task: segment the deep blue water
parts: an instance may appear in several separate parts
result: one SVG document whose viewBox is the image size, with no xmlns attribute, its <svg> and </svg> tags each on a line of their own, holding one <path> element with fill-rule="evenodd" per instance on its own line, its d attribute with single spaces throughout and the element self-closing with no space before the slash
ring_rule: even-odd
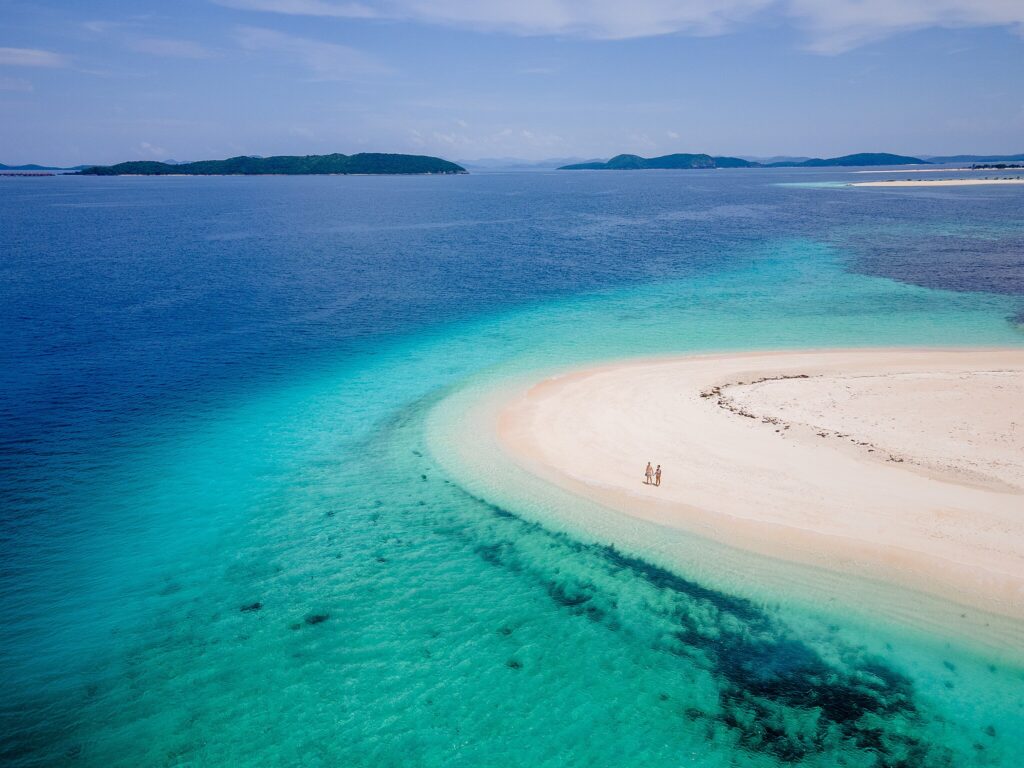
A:
<svg viewBox="0 0 1024 768">
<path fill-rule="evenodd" d="M 647 723 L 658 732 L 627 753 L 652 765 L 677 764 L 684 741 L 697 765 L 818 763 L 905 751 L 911 764 L 955 765 L 963 733 L 944 738 L 932 719 L 889 702 L 878 712 L 907 718 L 916 746 L 860 732 L 783 747 L 751 733 L 730 709 L 715 727 L 685 714 L 676 730 L 662 700 L 628 706 L 593 687 L 591 720 L 609 740 L 578 731 L 595 752 L 566 750 L 560 728 L 513 747 L 504 724 L 459 725 L 485 716 L 459 700 L 487 686 L 521 723 L 531 698 L 548 695 L 555 718 L 575 712 L 564 665 L 531 687 L 504 678 L 464 680 L 452 664 L 496 666 L 502 676 L 547 653 L 607 643 L 609 665 L 635 684 L 679 674 L 677 655 L 620 650 L 597 628 L 577 624 L 574 599 L 537 549 L 556 550 L 583 573 L 634 571 L 627 593 L 653 588 L 651 572 L 529 527 L 517 528 L 448 486 L 413 504 L 413 490 L 437 470 L 420 462 L 416 426 L 424 408 L 464 378 L 515 356 L 581 354 L 603 344 L 589 316 L 613 305 L 629 328 L 628 307 L 722 277 L 714 300 L 737 320 L 723 346 L 744 346 L 744 321 L 763 331 L 773 316 L 799 317 L 820 331 L 808 343 L 872 343 L 874 318 L 891 302 L 893 321 L 878 338 L 905 342 L 948 338 L 966 343 L 1024 343 L 1018 323 L 1024 308 L 1024 196 L 1020 188 L 874 189 L 784 187 L 778 182 L 847 180 L 843 171 L 730 171 L 478 174 L 464 177 L 84 178 L 0 179 L 0 634 L 4 688 L 3 756 L 11 764 L 456 764 L 630 764 L 606 745 Z M 489 648 L 514 632 L 495 635 L 492 599 L 471 592 L 482 585 L 514 615 L 551 621 L 517 654 Z M 822 687 L 828 675 L 797 630 L 743 615 Z M 296 648 L 288 644 L 338 625 L 341 615 L 367 639 L 365 668 L 348 673 L 339 648 L 358 646 L 353 637 Z M 713 656 L 732 688 L 750 683 L 745 670 L 765 649 L 740 643 Z M 408 670 L 410 647 L 387 638 L 412 636 L 425 611 L 435 622 L 416 658 L 445 658 L 446 663 Z M 273 594 L 300 599 L 309 590 L 312 604 L 271 620 Z M 887 671 L 897 696 L 913 698 L 910 670 Z M 999 765 L 1016 754 L 1004 738 L 980 764 Z M 241 670 L 281 666 L 263 685 L 245 680 Z M 420 713 L 396 732 L 377 734 L 404 712 Z M 706 598 L 662 578 L 681 600 Z M 672 349 L 668 334 L 637 346 Z M 757 696 L 787 703 L 767 683 Z M 448 707 L 436 722 L 427 714 L 438 700 Z M 383 468 L 384 482 L 354 489 Z M 604 588 L 608 604 L 616 603 L 614 577 Z M 238 621 L 275 621 L 257 632 Z"/>
<path fill-rule="evenodd" d="M 810 173 L 718 171 L 689 174 L 492 174 L 453 179 L 413 178 L 5 179 L 3 201 L 3 298 L 0 340 L 6 361 L 0 390 L 5 438 L 28 436 L 37 441 L 69 422 L 91 439 L 111 435 L 110 418 L 126 422 L 182 402 L 199 406 L 282 376 L 320 357 L 371 351 L 375 340 L 545 297 L 700 274 L 737 265 L 761 242 L 806 238 L 833 244 L 850 254 L 850 268 L 935 288 L 1024 295 L 1024 249 L 1020 192 L 1008 188 L 889 191 L 794 189 L 768 183 L 806 178 Z"/>
</svg>

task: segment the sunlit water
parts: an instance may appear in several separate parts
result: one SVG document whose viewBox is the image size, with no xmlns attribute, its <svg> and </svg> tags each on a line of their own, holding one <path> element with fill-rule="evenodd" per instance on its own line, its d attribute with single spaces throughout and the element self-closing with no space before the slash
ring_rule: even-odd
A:
<svg viewBox="0 0 1024 768">
<path fill-rule="evenodd" d="M 778 187 L 775 182 L 844 180 L 842 173 L 682 172 L 483 175 L 449 179 L 43 179 L 3 181 L 0 412 L 3 571 L 0 580 L 3 760 L 10 765 L 367 765 L 1015 766 L 1024 761 L 1024 666 L 1014 656 L 887 615 L 873 624 L 863 606 L 815 605 L 793 597 L 781 578 L 752 586 L 700 560 L 670 570 L 637 540 L 560 522 L 558 503 L 542 516 L 485 476 L 465 477 L 438 460 L 438 417 L 483 383 L 608 357 L 695 350 L 909 344 L 1023 344 L 1022 193 L 1015 189 L 886 190 Z"/>
</svg>

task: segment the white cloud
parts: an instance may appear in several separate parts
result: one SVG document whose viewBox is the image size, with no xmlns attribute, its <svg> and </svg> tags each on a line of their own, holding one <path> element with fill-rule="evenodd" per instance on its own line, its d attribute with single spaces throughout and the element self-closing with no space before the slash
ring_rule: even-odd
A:
<svg viewBox="0 0 1024 768">
<path fill-rule="evenodd" d="M 666 131 L 666 135 L 669 139 L 676 140 L 680 139 L 680 134 L 671 130 Z"/>
<path fill-rule="evenodd" d="M 1010 27 L 1019 33 L 1024 32 L 1024 0 L 788 0 L 787 9 L 811 34 L 810 50 L 829 54 L 840 53 L 899 32 L 935 27 L 962 27 L 995 26 Z"/>
<path fill-rule="evenodd" d="M 473 0 L 400 0 L 394 3 L 396 14 L 420 20 L 486 30 L 502 30 L 525 35 L 566 35 L 603 39 L 621 39 L 679 33 L 704 35 L 720 33 L 770 4 L 773 0 L 635 0 L 627 4 L 617 0 L 521 0 L 517 3 Z"/>
<path fill-rule="evenodd" d="M 379 15 L 372 9 L 359 3 L 351 2 L 337 2 L 333 0 L 213 0 L 217 5 L 244 10 L 262 11 L 293 15 L 301 15 L 331 17 L 360 18 L 367 18 Z"/>
<path fill-rule="evenodd" d="M 571 144 L 558 135 L 526 127 L 481 126 L 477 129 L 473 126 L 460 126 L 460 130 L 448 130 L 442 125 L 422 125 L 409 128 L 403 126 L 395 135 L 401 135 L 408 147 L 434 154 L 453 156 L 495 157 L 527 154 L 541 158 L 568 151 Z"/>
<path fill-rule="evenodd" d="M 342 0 L 212 0 L 218 4 L 238 9 L 286 14 L 354 18 L 388 18 L 523 35 L 560 35 L 599 39 L 621 39 L 673 34 L 709 35 L 724 34 L 744 23 L 753 23 L 769 14 L 789 18 L 810 34 L 809 49 L 821 53 L 838 53 L 896 33 L 930 27 L 1007 26 L 1024 36 L 1024 0 L 634 0 L 628 4 L 617 0 L 444 0 L 368 0 L 364 4 Z"/>
<path fill-rule="evenodd" d="M 15 48 L 0 48 L 0 65 L 52 68 L 61 67 L 67 64 L 66 56 L 46 50 Z"/>
<path fill-rule="evenodd" d="M 119 38 L 119 42 L 128 49 L 137 52 L 162 57 L 190 59 L 203 59 L 212 58 L 215 54 L 197 42 L 191 40 L 156 37 L 139 34 L 138 29 L 142 25 L 138 20 L 120 21 L 92 20 L 82 23 L 83 28 L 96 35 L 110 35 Z"/>
<path fill-rule="evenodd" d="M 697 34 L 715 34 L 723 31 L 731 24 L 770 4 L 776 0 L 636 0 L 628 4 L 615 0 L 520 0 L 514 3 L 503 0 L 379 0 L 365 4 L 336 0 L 212 0 L 218 4 L 239 9 L 296 15 L 404 19 L 491 31 L 506 31 L 522 35 L 568 35 L 606 39 L 617 39 L 686 32 Z"/>
<path fill-rule="evenodd" d="M 144 37 L 127 40 L 127 45 L 131 50 L 156 56 L 191 59 L 203 59 L 210 58 L 214 55 L 201 45 L 193 41 L 186 40 Z"/>
<path fill-rule="evenodd" d="M 241 46 L 247 50 L 277 52 L 294 59 L 310 71 L 314 80 L 327 81 L 356 79 L 364 75 L 385 73 L 389 71 L 375 59 L 354 48 L 291 35 L 268 29 L 252 27 L 241 27 L 236 30 L 236 38 Z"/>
</svg>

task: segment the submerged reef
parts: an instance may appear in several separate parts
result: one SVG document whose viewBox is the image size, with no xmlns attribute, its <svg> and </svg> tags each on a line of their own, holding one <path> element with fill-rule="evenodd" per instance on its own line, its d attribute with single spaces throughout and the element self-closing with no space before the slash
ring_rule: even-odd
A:
<svg viewBox="0 0 1024 768">
<path fill-rule="evenodd" d="M 467 539 L 481 559 L 496 567 L 510 569 L 539 581 L 555 605 L 583 619 L 596 622 L 614 632 L 633 632 L 619 614 L 638 597 L 624 592 L 628 581 L 639 579 L 646 587 L 640 598 L 658 630 L 649 637 L 652 651 L 677 656 L 711 675 L 719 691 L 714 707 L 688 707 L 680 714 L 681 727 L 704 729 L 709 740 L 732 740 L 737 750 L 768 754 L 779 763 L 791 764 L 834 756 L 843 765 L 843 755 L 869 757 L 868 763 L 854 758 L 849 764 L 916 767 L 957 765 L 952 750 L 919 736 L 927 717 L 916 704 L 913 682 L 879 657 L 835 639 L 829 641 L 826 653 L 810 644 L 769 609 L 746 599 L 714 590 L 607 545 L 582 543 L 522 519 L 504 508 L 476 499 L 492 518 L 488 539 L 472 541 L 469 528 L 447 529 L 447 534 Z M 520 542 L 541 537 L 551 549 L 565 550 L 564 556 L 538 559 L 525 552 Z M 551 562 L 585 564 L 585 569 L 550 566 Z M 675 698 L 669 680 L 660 700 Z"/>
</svg>

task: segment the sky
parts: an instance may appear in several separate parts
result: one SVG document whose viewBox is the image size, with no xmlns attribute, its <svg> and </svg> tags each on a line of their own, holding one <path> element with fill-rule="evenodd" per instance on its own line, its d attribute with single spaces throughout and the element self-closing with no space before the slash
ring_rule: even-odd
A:
<svg viewBox="0 0 1024 768">
<path fill-rule="evenodd" d="M 650 155 L 684 152 L 753 156 L 793 155 L 828 156 L 873 150 L 915 155 L 1024 152 L 1024 0 L 406 0 L 0 0 L 0 162 L 70 165 L 146 159 L 187 161 L 231 156 L 376 151 L 428 154 L 461 161 L 483 158 L 605 158 L 622 152 Z"/>
</svg>

